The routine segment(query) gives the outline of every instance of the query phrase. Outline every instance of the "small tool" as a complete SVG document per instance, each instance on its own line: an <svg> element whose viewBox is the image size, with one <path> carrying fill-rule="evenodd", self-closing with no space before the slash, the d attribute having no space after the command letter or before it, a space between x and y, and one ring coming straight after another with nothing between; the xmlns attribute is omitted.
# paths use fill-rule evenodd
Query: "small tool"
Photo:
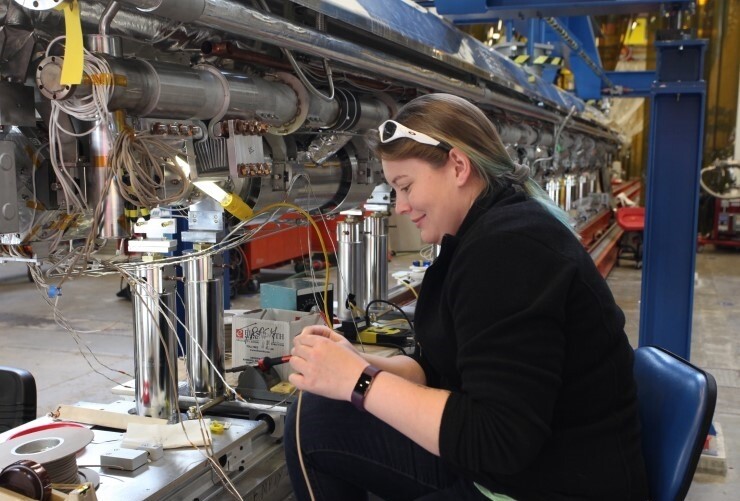
<svg viewBox="0 0 740 501"><path fill-rule="evenodd" d="M291 359L291 355L286 355L279 357L267 357L260 359L255 367L259 369L264 372L267 372L272 367L286 363Z"/></svg>
<svg viewBox="0 0 740 501"><path fill-rule="evenodd" d="M268 372L272 367L286 363L291 359L291 355L287 355L279 357L266 357L258 360L257 364L253 365L245 365L229 368L224 372L237 372L245 370L250 368L257 369L263 372Z"/></svg>

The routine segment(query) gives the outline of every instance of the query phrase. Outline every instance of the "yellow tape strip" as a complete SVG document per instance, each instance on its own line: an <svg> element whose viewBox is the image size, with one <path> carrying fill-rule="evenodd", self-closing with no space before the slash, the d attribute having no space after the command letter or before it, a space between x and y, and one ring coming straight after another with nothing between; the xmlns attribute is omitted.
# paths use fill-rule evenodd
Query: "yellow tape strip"
<svg viewBox="0 0 740 501"><path fill-rule="evenodd" d="M121 75L106 73L97 73L99 74L83 75L82 79L82 83L90 85L109 85L113 84L117 87L123 87L127 86L127 79L125 76Z"/></svg>
<svg viewBox="0 0 740 501"><path fill-rule="evenodd" d="M82 31L79 6L77 0L73 0L64 3L60 7L64 11L66 39L65 45L64 60L60 79L60 83L64 85L80 84L82 80L84 59Z"/></svg>
<svg viewBox="0 0 740 501"><path fill-rule="evenodd" d="M539 56L534 60L534 64L543 64L547 61L548 57L549 56Z"/></svg>

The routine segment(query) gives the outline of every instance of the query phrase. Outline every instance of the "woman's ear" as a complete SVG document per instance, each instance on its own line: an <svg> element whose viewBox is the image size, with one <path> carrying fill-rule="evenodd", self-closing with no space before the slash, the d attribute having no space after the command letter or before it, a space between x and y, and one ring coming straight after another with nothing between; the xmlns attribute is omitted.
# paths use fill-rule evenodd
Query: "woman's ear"
<svg viewBox="0 0 740 501"><path fill-rule="evenodd" d="M455 179L458 186L463 186L468 182L473 174L473 168L469 157L461 150L455 147L450 150L448 157L448 161L454 170Z"/></svg>

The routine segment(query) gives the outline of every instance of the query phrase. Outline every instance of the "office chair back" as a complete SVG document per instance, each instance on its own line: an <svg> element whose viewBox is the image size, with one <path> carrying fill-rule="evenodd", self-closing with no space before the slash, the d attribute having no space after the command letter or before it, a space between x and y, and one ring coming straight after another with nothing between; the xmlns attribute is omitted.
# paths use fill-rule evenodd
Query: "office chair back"
<svg viewBox="0 0 740 501"><path fill-rule="evenodd" d="M716 401L716 384L712 375L696 367L685 360L661 348L646 345L635 350L634 373L636 379L639 411L642 428L642 445L646 466L651 501L684 500L691 483L711 425Z"/></svg>
<svg viewBox="0 0 740 501"><path fill-rule="evenodd" d="M27 371L22 369L0 366L0 433L6 431L36 418L37 406L37 397L35 381L32 375Z"/></svg>

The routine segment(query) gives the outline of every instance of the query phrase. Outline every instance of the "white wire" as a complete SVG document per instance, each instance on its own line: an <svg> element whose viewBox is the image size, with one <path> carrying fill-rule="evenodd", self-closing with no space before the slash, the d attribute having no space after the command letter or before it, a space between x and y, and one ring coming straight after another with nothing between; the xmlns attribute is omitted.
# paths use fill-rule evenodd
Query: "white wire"
<svg viewBox="0 0 740 501"><path fill-rule="evenodd" d="M114 85L111 68L106 61L83 49L83 73L87 75L91 82L91 93L81 98L72 97L65 100L51 100L51 110L49 128L49 147L51 164L64 197L66 210L70 214L87 210L87 206L85 192L67 170L65 160L62 153L63 149L60 133L75 137L80 137L88 135L97 127L109 127L107 103L114 89ZM60 112L79 120L89 122L96 122L96 125L81 133L70 131L61 126L59 122ZM65 39L61 36L52 40L47 47L46 56L48 57L54 44ZM69 159L69 164L76 164L77 159Z"/></svg>
<svg viewBox="0 0 740 501"><path fill-rule="evenodd" d="M740 163L719 163L703 168L700 172L700 178L699 178L701 186L707 193L714 197L718 199L725 200L733 200L740 199L740 194L734 195L728 195L719 193L710 188L704 181L703 176L705 172L711 171L719 169L723 169L727 167L731 167L740 168ZM736 183L738 181L735 179Z"/></svg>

